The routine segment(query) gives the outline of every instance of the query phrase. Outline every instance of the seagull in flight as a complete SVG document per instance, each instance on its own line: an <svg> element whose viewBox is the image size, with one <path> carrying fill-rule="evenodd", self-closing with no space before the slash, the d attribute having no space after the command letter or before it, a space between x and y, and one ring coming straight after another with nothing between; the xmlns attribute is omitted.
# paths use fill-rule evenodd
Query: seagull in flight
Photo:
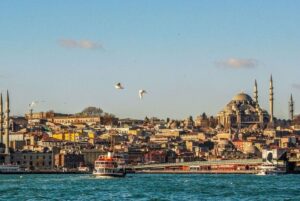
<svg viewBox="0 0 300 201"><path fill-rule="evenodd" d="M145 93L148 93L144 90L143 89L139 90L139 95L140 99L142 99Z"/></svg>
<svg viewBox="0 0 300 201"><path fill-rule="evenodd" d="M124 89L124 88L121 83L117 83L115 86L116 89Z"/></svg>
<svg viewBox="0 0 300 201"><path fill-rule="evenodd" d="M30 108L32 108L38 104L38 101L32 101L29 105Z"/></svg>

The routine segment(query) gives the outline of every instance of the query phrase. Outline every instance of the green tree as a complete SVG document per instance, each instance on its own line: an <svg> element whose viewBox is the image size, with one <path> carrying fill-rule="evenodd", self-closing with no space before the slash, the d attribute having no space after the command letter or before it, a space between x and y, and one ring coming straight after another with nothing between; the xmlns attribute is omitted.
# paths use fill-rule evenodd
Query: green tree
<svg viewBox="0 0 300 201"><path fill-rule="evenodd" d="M103 112L104 111L100 108L90 106L86 108L79 113L79 115L90 116L100 116Z"/></svg>

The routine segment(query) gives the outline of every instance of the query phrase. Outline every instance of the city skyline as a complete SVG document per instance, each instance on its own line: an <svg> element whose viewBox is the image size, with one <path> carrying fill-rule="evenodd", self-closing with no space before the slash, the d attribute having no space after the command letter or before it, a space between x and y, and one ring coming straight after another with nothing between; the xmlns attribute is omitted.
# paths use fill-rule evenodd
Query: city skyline
<svg viewBox="0 0 300 201"><path fill-rule="evenodd" d="M82 4L69 1L53 3L48 2L38 3L33 1L23 2L12 1L0 3L0 25L2 29L0 36L0 70L0 90L4 93L6 89L10 90L12 115L22 115L29 110L28 105L33 101L40 101L36 108L37 111L54 110L58 112L73 113L78 112L87 106L101 107L105 111L121 117L143 118L147 116L178 118L185 118L190 115L196 116L203 112L215 116L233 96L242 91L252 96L255 78L258 85L258 99L262 108L268 111L269 78L272 73L274 80L274 116L280 118L288 118L290 94L292 94L295 102L295 115L300 114L297 105L299 99L300 83L297 76L300 72L300 63L297 52L300 52L299 36L300 32L298 11L300 3L296 1L281 2L265 1L238 2L234 1L213 2L205 1L190 1L186 3L178 1L167 1L154 4L144 1L136 1L124 2L120 1L106 2L90 1L90 4ZM142 101L138 98L138 93L141 88L148 92ZM118 82L123 83L125 89L121 91L114 90L114 85Z"/></svg>

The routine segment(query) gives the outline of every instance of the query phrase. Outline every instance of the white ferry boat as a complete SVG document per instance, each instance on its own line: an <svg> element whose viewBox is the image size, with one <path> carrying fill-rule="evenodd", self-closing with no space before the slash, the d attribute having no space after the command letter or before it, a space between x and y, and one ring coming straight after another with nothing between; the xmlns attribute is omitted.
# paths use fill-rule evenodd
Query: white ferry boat
<svg viewBox="0 0 300 201"><path fill-rule="evenodd" d="M279 166L274 164L266 163L264 164L260 166L259 167L259 171L260 169L259 173L256 174L258 175L272 175L285 174L286 172L286 167L284 166Z"/></svg>
<svg viewBox="0 0 300 201"><path fill-rule="evenodd" d="M93 175L97 177L125 177L126 173L125 166L120 164L120 159L113 156L114 155L110 152L108 152L107 156L104 156L100 155L98 159L95 162L95 168L93 172Z"/></svg>

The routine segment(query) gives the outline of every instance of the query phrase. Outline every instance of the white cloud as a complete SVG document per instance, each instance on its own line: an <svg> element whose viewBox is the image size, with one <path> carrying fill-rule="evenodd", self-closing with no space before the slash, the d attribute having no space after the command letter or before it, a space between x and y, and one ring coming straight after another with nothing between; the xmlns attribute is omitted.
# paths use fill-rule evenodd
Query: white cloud
<svg viewBox="0 0 300 201"><path fill-rule="evenodd" d="M229 59L221 61L216 62L216 65L219 66L227 68L236 69L247 69L254 68L258 66L258 61L254 59L249 59L233 58L229 58Z"/></svg>
<svg viewBox="0 0 300 201"><path fill-rule="evenodd" d="M96 42L89 40L81 40L65 39L60 39L59 42L60 46L67 48L74 48L91 49L99 49L104 47L100 44Z"/></svg>

